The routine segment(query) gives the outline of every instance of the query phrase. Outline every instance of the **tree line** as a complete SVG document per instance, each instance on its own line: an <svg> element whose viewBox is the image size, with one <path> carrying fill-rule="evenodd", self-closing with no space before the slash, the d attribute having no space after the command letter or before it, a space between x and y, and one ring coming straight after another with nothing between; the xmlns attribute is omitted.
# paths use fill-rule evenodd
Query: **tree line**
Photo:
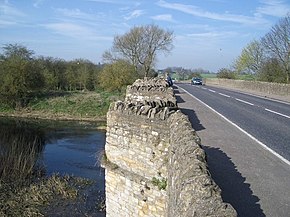
<svg viewBox="0 0 290 217"><path fill-rule="evenodd" d="M67 61L60 59L49 57L42 57L44 56L37 57L33 56L35 51L30 50L24 46L17 44L8 44L3 47L3 52L0 56L0 99L2 103L5 103L13 107L24 107L30 98L34 97L40 93L52 91L63 91L86 90L95 90L98 84L97 80L97 76L103 65L97 65L87 60L82 59L78 59L71 61Z"/></svg>
<svg viewBox="0 0 290 217"><path fill-rule="evenodd" d="M131 30L123 35L118 35L114 37L113 46L109 51L105 51L103 55L104 64L95 64L85 59L76 59L71 61L50 57L34 57L34 51L30 50L24 46L17 44L8 44L3 47L3 53L0 54L0 103L5 103L14 108L21 107L25 107L31 98L35 98L42 93L47 93L53 91L85 91L83 90L94 91L100 89L108 91L122 91L126 85L131 84L138 78L152 76L156 75L153 69L158 52L168 53L172 48L173 32L164 30L156 25L134 26Z"/></svg>
<svg viewBox="0 0 290 217"><path fill-rule="evenodd" d="M285 17L279 20L275 25L271 27L270 31L258 40L254 40L249 43L243 49L241 53L234 62L231 69L224 68L219 70L218 77L229 78L234 78L238 75L248 75L248 78L263 81L270 82L289 83L290 73L289 69L290 61L290 12Z"/></svg>

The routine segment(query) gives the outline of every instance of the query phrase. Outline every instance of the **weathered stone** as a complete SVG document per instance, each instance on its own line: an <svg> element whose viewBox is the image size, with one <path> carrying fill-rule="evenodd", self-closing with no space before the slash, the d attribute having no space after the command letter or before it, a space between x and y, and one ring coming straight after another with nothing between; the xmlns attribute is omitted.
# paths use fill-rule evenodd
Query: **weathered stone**
<svg viewBox="0 0 290 217"><path fill-rule="evenodd" d="M173 217L178 216L196 216L200 217L209 216L222 216L233 217L238 216L232 206L223 202L221 196L221 191L208 172L205 153L201 146L200 138L192 128L188 118L178 110L172 87L170 89L164 79L151 79L147 78L143 80L137 80L133 85L128 86L125 101L119 101L111 104L107 117L107 134L105 150L107 158L106 169L106 217L128 216L132 217L139 216Z"/></svg>

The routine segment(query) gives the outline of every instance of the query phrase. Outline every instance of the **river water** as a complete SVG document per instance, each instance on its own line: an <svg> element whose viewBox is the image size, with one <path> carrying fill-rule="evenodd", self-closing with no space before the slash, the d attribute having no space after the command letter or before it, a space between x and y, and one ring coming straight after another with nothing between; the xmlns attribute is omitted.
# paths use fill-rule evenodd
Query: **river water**
<svg viewBox="0 0 290 217"><path fill-rule="evenodd" d="M82 122L54 121L33 120L8 118L0 118L0 151L5 149L11 138L26 141L22 148L27 148L29 140L40 141L39 153L38 163L43 167L43 173L47 176L57 173L61 175L71 175L79 177L87 178L94 181L94 186L87 191L88 202L87 207L82 207L82 209L90 209L89 211L83 210L88 216L105 216L105 214L92 209L95 207L96 198L104 198L105 192L104 187L105 189L104 171L100 166L98 161L105 145L105 131L97 129L98 125L104 123ZM72 213L65 213L51 213L51 216L72 216Z"/></svg>

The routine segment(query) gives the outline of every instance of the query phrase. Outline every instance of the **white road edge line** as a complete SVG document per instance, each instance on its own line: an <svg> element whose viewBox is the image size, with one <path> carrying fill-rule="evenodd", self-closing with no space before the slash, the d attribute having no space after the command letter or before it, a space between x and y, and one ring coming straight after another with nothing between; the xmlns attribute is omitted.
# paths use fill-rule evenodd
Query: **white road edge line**
<svg viewBox="0 0 290 217"><path fill-rule="evenodd" d="M263 143L257 139L249 133L237 125L221 114L205 103L196 97L190 94L189 92L182 88L178 86L180 88L185 92L195 99L197 100L211 110L217 114L225 120L234 126L242 132L248 136L260 145L266 150L273 154L274 155L278 158L285 163L290 166L290 161L289 161L273 150L268 147Z"/></svg>
<svg viewBox="0 0 290 217"><path fill-rule="evenodd" d="M219 94L228 98L230 98L230 96L222 93L219 93Z"/></svg>
<svg viewBox="0 0 290 217"><path fill-rule="evenodd" d="M237 98L234 98L238 101L252 106L255 105L251 103Z"/></svg>
<svg viewBox="0 0 290 217"><path fill-rule="evenodd" d="M277 112L269 109L265 108L266 111L279 115L290 119L290 116Z"/></svg>

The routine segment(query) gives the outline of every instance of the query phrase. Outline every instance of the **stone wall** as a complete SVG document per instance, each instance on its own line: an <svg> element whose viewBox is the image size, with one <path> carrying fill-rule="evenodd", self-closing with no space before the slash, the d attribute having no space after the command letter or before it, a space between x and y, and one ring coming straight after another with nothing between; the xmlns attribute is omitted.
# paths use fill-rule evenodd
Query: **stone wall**
<svg viewBox="0 0 290 217"><path fill-rule="evenodd" d="M255 91L266 94L272 94L284 96L290 96L290 84L272 83L268 82L252 81L239 80L225 79L212 79L208 78L206 79L205 80L205 84L212 85L216 85L228 87L238 88L242 90L250 90Z"/></svg>
<svg viewBox="0 0 290 217"><path fill-rule="evenodd" d="M170 129L170 141L168 171L168 199L167 203L168 211L168 217L172 217L181 216L186 217L197 216L201 217L208 216L228 217L237 215L236 212L231 205L222 202L221 191L214 181L211 177L207 167L206 156L204 151L200 145L201 141L195 131L192 128L187 116L178 111L176 113L172 114L168 120Z"/></svg>
<svg viewBox="0 0 290 217"><path fill-rule="evenodd" d="M235 210L228 204L223 203L219 187L213 181L208 171L204 152L199 145L200 141L186 116L177 110L173 89L168 87L165 81L158 79L136 80L133 85L127 88L126 98L124 102L119 101L111 104L107 117L107 135L105 149L105 159L102 163L106 169L106 213L108 217L128 216L236 216Z"/></svg>

